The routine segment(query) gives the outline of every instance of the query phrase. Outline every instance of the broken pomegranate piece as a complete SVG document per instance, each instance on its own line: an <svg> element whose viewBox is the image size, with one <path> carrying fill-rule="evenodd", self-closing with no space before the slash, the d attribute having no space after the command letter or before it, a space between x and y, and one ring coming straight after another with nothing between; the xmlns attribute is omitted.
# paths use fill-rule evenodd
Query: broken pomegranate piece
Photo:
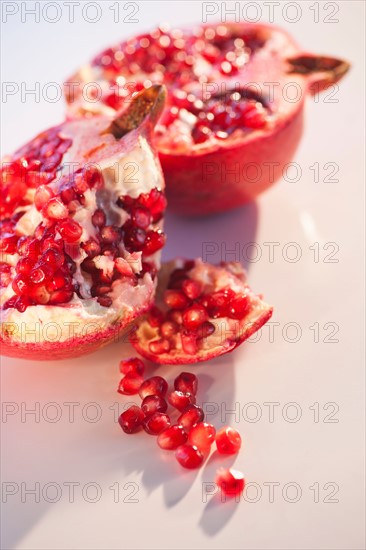
<svg viewBox="0 0 366 550"><path fill-rule="evenodd" d="M286 166L292 159L302 135L304 105L306 96L322 91L340 80L350 66L343 60L303 52L289 34L275 26L259 23L222 23L197 25L192 28L177 29L162 25L150 32L127 39L101 52L66 83L65 92L69 111L74 117L119 111L135 92L154 83L167 83L169 99L155 132L155 142L159 152L166 181L170 207L179 212L200 215L234 208L254 198L281 177ZM83 89L88 82L97 83L102 92L97 100L88 101Z"/></svg>
<svg viewBox="0 0 366 550"><path fill-rule="evenodd" d="M131 343L142 356L161 364L175 364L194 363L207 360L232 350L258 330L269 320L272 314L272 308L252 292L247 283L245 273L238 263L224 263L216 267L198 260L188 261L179 259L163 265L160 273L156 303L151 313L138 320L130 337ZM186 288L196 282L198 290L194 299L188 297ZM165 329L167 322L172 326L168 334ZM182 388L187 387L181 380L176 384Z"/></svg>
<svg viewBox="0 0 366 550"><path fill-rule="evenodd" d="M157 85L142 91L118 115L71 120L41 133L11 156L3 159L0 184L2 203L0 215L1 289L1 347L4 355L46 360L77 355L92 351L118 337L136 317L149 308L154 296L161 249L165 241L162 225L165 206L164 183L159 163L150 144L153 127L163 107L165 92L162 86ZM131 181L131 168L135 175Z"/></svg>

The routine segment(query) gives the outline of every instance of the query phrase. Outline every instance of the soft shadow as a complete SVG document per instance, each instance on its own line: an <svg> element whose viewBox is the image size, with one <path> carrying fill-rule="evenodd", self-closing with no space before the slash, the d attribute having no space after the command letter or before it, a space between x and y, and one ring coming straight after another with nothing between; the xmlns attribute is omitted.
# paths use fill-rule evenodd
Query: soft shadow
<svg viewBox="0 0 366 550"><path fill-rule="evenodd" d="M178 255L184 257L191 258L202 257L205 262L216 263L223 261L237 261L242 263L247 270L249 268L251 251L249 247L247 252L244 248L247 244L255 241L258 219L258 206L254 201L244 206L226 213L202 217L185 217L169 213L165 219L165 230L168 236L167 244L163 252L163 256L165 260L174 258Z"/></svg>

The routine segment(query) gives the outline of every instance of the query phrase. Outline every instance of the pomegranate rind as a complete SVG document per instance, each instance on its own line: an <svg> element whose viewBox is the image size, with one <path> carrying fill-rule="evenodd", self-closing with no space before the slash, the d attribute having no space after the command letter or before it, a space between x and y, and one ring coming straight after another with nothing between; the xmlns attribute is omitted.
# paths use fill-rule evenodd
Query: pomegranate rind
<svg viewBox="0 0 366 550"><path fill-rule="evenodd" d="M83 299L75 295L70 302L58 305L29 305L23 313L11 307L1 311L0 351L4 356L41 360L59 359L79 356L94 351L110 342L120 340L129 328L133 320L149 309L154 298L156 283L148 271L132 285L127 277L113 283L112 307L101 307L93 297ZM126 125L122 118L128 116L129 109L112 117L100 116L92 119L70 120L57 127L64 138L72 140L72 145L62 158L62 166L66 166L66 174L70 174L69 163L73 163L79 168L90 162L100 167L104 178L116 193L122 189L124 194L134 198L153 189L164 190L164 180L156 152L151 144L152 131L163 106L165 95L165 87L155 85L135 96L132 105L134 109L125 133L117 135ZM33 235L41 217L32 202L25 209L25 214L17 221L16 230L20 235ZM126 189L123 171L115 169L117 163L133 160L139 167L134 186ZM2 306L13 294L11 282L0 290ZM17 261L16 255L7 254L2 258L7 263L11 262L13 272ZM150 256L158 269L160 265L160 250ZM50 184L56 193L61 177ZM80 263L84 257L79 244L76 256L81 255ZM91 229L91 211L85 223ZM153 226L162 229L162 219ZM82 208L77 213L84 213Z"/></svg>
<svg viewBox="0 0 366 550"><path fill-rule="evenodd" d="M216 266L205 263L197 259L193 268L186 273L190 278L204 283L204 292L216 291L229 287L238 293L245 292L249 299L249 308L245 316L241 321L226 318L208 319L216 328L216 332L204 339L202 348L195 354L190 355L179 349L172 349L169 353L155 354L149 350L149 343L159 338L159 328L150 326L147 315L138 320L130 334L130 342L142 357L159 364L192 364L209 360L234 350L263 326L272 316L273 308L266 303L249 288L246 279L246 275L241 265L235 262L226 263ZM163 264L160 272L156 300L157 307L162 306L162 298L170 275L175 269L183 267L185 260L179 259Z"/></svg>

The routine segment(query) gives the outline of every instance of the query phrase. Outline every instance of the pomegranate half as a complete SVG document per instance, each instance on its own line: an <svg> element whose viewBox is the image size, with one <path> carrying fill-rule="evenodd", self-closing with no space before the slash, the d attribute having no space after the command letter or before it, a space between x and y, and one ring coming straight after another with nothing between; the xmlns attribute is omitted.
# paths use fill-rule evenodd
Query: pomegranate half
<svg viewBox="0 0 366 550"><path fill-rule="evenodd" d="M175 211L186 214L205 214L227 210L250 201L282 176L284 166L292 160L302 134L304 101L307 95L320 92L338 81L348 70L349 64L343 60L303 52L288 33L272 25L251 23L222 23L215 25L205 25L183 30L161 26L153 31L122 42L102 52L70 79L65 88L69 116L90 116L96 113L112 113L119 110L134 92L157 82L168 86L168 100L163 114L155 131L155 139L166 181L169 204Z"/></svg>
<svg viewBox="0 0 366 550"><path fill-rule="evenodd" d="M185 364L205 361L233 350L258 330L271 318L272 308L251 290L247 283L244 270L239 263L223 263L217 266L208 264L199 259L193 261L178 259L163 265L159 273L156 304L147 315L137 320L130 336L131 343L142 356L160 364Z"/></svg>
<svg viewBox="0 0 366 550"><path fill-rule="evenodd" d="M163 86L155 85L136 95L126 109L113 117L103 116L66 122L41 133L11 156L2 160L1 193L2 201L0 231L1 351L4 355L43 360L77 356L94 350L115 338L139 315L150 307L154 296L161 249L165 241L162 223L166 200L163 192L164 182L159 162L150 142L153 128L163 107L165 91Z"/></svg>

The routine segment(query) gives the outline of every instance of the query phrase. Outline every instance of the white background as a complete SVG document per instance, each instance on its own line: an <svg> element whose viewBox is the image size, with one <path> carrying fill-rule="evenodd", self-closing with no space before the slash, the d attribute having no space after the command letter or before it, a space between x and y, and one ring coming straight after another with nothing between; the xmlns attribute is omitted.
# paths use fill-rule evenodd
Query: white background
<svg viewBox="0 0 366 550"><path fill-rule="evenodd" d="M217 466L234 462L213 456L199 472L183 472L172 456L162 455L153 438L142 434L131 437L123 435L110 408L116 401L122 407L125 402L116 392L119 360L132 352L126 344L113 345L90 356L54 363L31 362L1 358L2 402L14 402L19 409L41 407L40 421L29 415L22 419L20 412L2 420L2 481L19 484L19 493L9 497L2 510L2 548L37 549L197 548L286 549L364 549L364 477L363 278L363 210L364 86L364 2L319 3L320 22L315 23L311 3L301 2L302 15L297 23L286 22L281 14L282 4L275 12L275 23L289 29L306 50L348 58L353 68L342 82L333 102L308 100L305 135L295 158L303 173L298 182L281 181L254 204L210 219L187 220L169 214L166 224L169 240L163 257L202 255L203 242L223 243L223 252L255 240L263 256L255 262L244 261L254 290L262 292L275 308L274 340L270 341L268 328L263 329L260 341L244 344L237 352L192 369L201 379L199 399L217 403L221 412L208 418L218 426L230 422L241 431L245 445L234 463L252 485L245 501L221 503L214 498L204 502L201 483L213 480ZM22 23L19 12L2 25L2 80L30 87L61 81L106 45L167 20L176 25L202 21L201 2L138 2L137 23L114 23L108 2L101 2L102 18L97 24L84 22L79 9L75 8L75 23L68 23L66 8L61 1L62 17L59 23L35 22L31 15ZM44 128L61 121L65 107L61 101L52 103L17 94L2 101L2 153L10 152ZM53 488L38 504L30 494L21 502L20 483L25 488L57 482L63 491L58 503L46 502L55 496ZM329 171L321 169L318 183L310 167L334 161L339 167L338 182L323 181ZM281 253L288 242L297 242L303 254L297 263L286 262ZM90 503L81 494L86 483L98 484L102 495L98 503ZM286 323L298 323L302 333L297 343L289 343L295 332L281 333ZM327 263L325 245L330 242L339 247L334 263ZM89 422L96 410L84 405L95 401L103 414L98 422ZM292 481L302 489L298 502L289 502L295 495L293 489L282 491ZM267 242L279 242L273 263L269 261ZM55 401L62 412L60 422L50 422L56 411L46 404ZM172 380L181 369L165 367L157 370ZM75 402L75 421L70 423L65 402ZM66 483L75 482L75 501L70 503ZM225 407L241 409L240 419L225 414ZM320 261L316 262L311 247L317 241L320 247ZM120 484L119 503L115 503L111 485ZM323 21L338 6L337 23ZM336 324L339 328L333 343L325 341ZM268 402L279 403L270 422ZM319 343L314 341L314 323L320 323ZM314 419L314 403L319 403L319 422ZM327 502L335 485L339 488L332 502ZM127 497L136 486L135 504ZM268 10L262 5L262 20L268 20ZM315 484L319 484L319 502L314 498ZM270 499L269 484L278 483ZM254 503L256 486L262 491ZM286 19L295 17L290 7ZM219 254L207 260L221 261ZM297 411L285 404L297 403ZM298 422L288 420L298 413ZM338 407L332 418L324 419Z"/></svg>

